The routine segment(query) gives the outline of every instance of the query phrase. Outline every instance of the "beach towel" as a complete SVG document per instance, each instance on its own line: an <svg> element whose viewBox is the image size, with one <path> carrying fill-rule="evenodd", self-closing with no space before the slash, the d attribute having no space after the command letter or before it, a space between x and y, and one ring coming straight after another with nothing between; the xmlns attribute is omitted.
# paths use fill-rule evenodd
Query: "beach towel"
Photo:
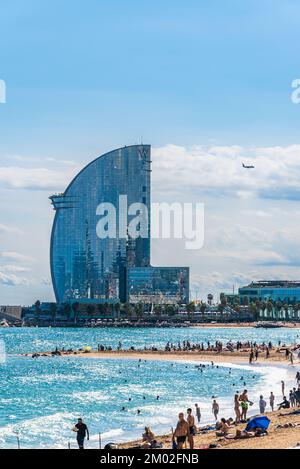
<svg viewBox="0 0 300 469"><path fill-rule="evenodd" d="M250 420L247 425L245 430L248 431L249 431L255 428L259 428L263 430L267 430L267 427L268 429L270 423L270 419L268 417L264 416L260 417L255 417Z"/></svg>

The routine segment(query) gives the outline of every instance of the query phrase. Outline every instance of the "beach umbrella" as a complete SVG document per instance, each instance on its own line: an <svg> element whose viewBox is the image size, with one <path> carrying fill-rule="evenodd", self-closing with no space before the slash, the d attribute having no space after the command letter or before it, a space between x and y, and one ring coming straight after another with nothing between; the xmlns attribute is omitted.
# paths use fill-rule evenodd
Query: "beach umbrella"
<svg viewBox="0 0 300 469"><path fill-rule="evenodd" d="M270 423L270 419L268 417L264 416L260 416L258 417L253 417L248 423L246 427L246 431L250 431L250 430L255 428L259 428L263 430L267 430L267 427L268 429Z"/></svg>

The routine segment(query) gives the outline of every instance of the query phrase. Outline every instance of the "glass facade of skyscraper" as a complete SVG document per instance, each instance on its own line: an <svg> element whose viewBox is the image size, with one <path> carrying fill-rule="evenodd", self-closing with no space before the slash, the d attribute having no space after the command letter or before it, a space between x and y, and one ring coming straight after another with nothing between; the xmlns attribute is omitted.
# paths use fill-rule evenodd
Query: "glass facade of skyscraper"
<svg viewBox="0 0 300 469"><path fill-rule="evenodd" d="M99 157L84 168L73 180L64 193L51 196L52 204L56 212L52 230L50 256L52 280L57 303L81 300L123 302L128 299L127 284L127 269L135 267L143 268L150 267L151 178L151 147L147 145L135 145L115 150ZM127 207L139 203L146 207L148 214L143 236L133 237L129 234L130 223L135 216L127 213L124 221L124 212L120 207L120 197L126 198ZM116 219L115 236L99 237L97 226L104 212L100 214L98 208L100 204L111 204L115 209ZM125 227L125 236L120 233L122 222Z"/></svg>
<svg viewBox="0 0 300 469"><path fill-rule="evenodd" d="M180 304L187 303L189 299L189 268L181 267L149 267L145 268L141 267L127 269L127 287L128 301L131 303L136 303L140 302L145 303Z"/></svg>

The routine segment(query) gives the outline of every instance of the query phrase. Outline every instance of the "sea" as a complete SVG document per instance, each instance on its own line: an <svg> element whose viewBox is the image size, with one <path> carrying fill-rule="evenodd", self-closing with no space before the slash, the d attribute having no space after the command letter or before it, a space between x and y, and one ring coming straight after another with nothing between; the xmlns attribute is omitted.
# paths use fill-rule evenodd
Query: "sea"
<svg viewBox="0 0 300 469"><path fill-rule="evenodd" d="M110 442L124 442L140 437L145 426L150 426L156 434L168 433L176 425L178 412L199 404L202 413L201 424L213 424L214 420L211 409L212 398L216 398L220 406L219 418L233 415L233 397L235 392L247 388L249 397L254 402L250 413L255 414L258 410L259 395L263 394L267 401L271 390L275 393L277 403L281 398L281 379L292 387L296 372L300 370L300 365L289 366L256 364L251 366L247 365L220 363L212 365L202 360L197 363L189 360L157 361L121 358L93 358L69 356L32 358L21 354L61 349L90 347L97 348L98 343L116 348L120 340L124 348L164 347L168 341L175 343L185 340L195 343L233 340L281 343L300 343L300 330L287 328L275 329L235 328L49 328L0 328L0 448L72 448L76 448L76 439L72 429L78 418L82 418L89 427L90 439L86 448L98 448ZM199 367L200 363L204 365L201 372Z"/></svg>

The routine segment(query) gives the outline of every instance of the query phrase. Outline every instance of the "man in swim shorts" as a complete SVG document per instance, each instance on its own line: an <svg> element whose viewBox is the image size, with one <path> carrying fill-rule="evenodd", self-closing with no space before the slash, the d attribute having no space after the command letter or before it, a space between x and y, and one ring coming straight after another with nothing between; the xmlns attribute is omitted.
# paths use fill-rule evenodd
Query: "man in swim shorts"
<svg viewBox="0 0 300 469"><path fill-rule="evenodd" d="M178 417L179 419L174 433L173 438L176 438L177 444L177 449L182 449L187 437L189 437L189 426L188 422L184 419L184 414L180 412Z"/></svg>
<svg viewBox="0 0 300 469"><path fill-rule="evenodd" d="M189 440L190 449L192 449L194 448L194 444L195 426L195 420L193 415L192 414L192 410L193 409L189 408L187 410L187 420L189 428L189 436L188 440Z"/></svg>

